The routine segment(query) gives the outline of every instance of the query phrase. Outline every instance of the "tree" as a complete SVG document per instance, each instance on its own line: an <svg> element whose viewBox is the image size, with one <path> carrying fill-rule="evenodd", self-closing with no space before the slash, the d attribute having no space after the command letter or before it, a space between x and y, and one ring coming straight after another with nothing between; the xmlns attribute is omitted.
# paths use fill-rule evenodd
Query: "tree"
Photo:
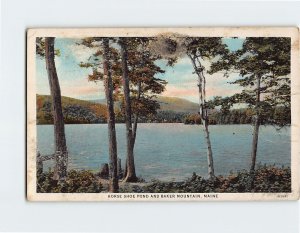
<svg viewBox="0 0 300 233"><path fill-rule="evenodd" d="M148 48L149 42L152 38L138 37L132 37L130 38L126 38L127 66L129 86L129 91L131 111L132 129L132 140L131 144L133 153L136 139L139 118L147 118L156 114L160 106L157 100L155 99L156 95L162 93L165 89L166 81L155 77L156 74L164 72L159 66L155 65L155 61L160 58L151 54ZM124 113L126 112L124 95L121 94L119 98L121 101L121 107ZM127 163L126 161L125 172L125 178L127 175Z"/></svg>
<svg viewBox="0 0 300 233"><path fill-rule="evenodd" d="M55 164L53 180L64 180L67 175L68 153L66 143L63 115L61 101L61 94L59 82L56 70L55 61L55 54L59 54L54 48L55 37L47 37L45 38L38 38L36 45L36 52L41 56L45 57L46 62L46 66L48 77L51 95L52 101L52 111L54 126L55 150Z"/></svg>
<svg viewBox="0 0 300 233"><path fill-rule="evenodd" d="M199 113L204 130L207 147L208 175L209 178L215 178L214 169L213 156L211 142L209 132L209 120L208 111L209 107L206 98L206 85L205 68L202 63L205 59L213 60L211 59L219 59L227 55L229 51L226 47L222 42L221 38L217 37L190 37L174 34L167 34L161 36L154 45L153 49L157 51L162 51L162 56L169 59L168 61L169 65L174 65L179 57L187 56L190 60L194 68L194 72L197 76L198 80L199 102Z"/></svg>
<svg viewBox="0 0 300 233"><path fill-rule="evenodd" d="M119 82L114 82L113 78L114 74L113 69L114 51L110 46L110 38L98 38L86 38L82 40L80 44L84 45L90 48L97 48L97 52L92 55L87 63L80 63L80 66L86 68L92 68L92 74L88 76L89 81L103 81L105 90L105 95L106 97L108 114L107 119L108 126L109 156L109 168L110 180L109 191L115 193L119 191L118 179L117 164L117 146L115 124L114 99L114 95L115 85ZM102 58L102 61L99 59Z"/></svg>
<svg viewBox="0 0 300 233"><path fill-rule="evenodd" d="M259 135L259 129L261 124L269 124L283 126L289 123L289 120L284 117L277 117L278 108L283 109L288 114L290 111L290 57L291 43L290 38L268 37L251 37L245 39L242 49L227 56L214 63L211 67L210 74L221 70L225 70L227 75L231 72L239 71L239 79L231 83L243 86L243 91L230 97L223 98L217 98L218 105L230 107L237 103L245 103L254 110L253 125L254 123L251 155L250 174L254 175L256 161ZM253 185L253 178L251 182Z"/></svg>
<svg viewBox="0 0 300 233"><path fill-rule="evenodd" d="M108 112L108 134L109 140L110 172L110 192L118 192L119 186L118 188L118 183L117 160L117 144L116 140L115 121L114 105L113 94L113 83L112 79L110 63L109 58L109 39L104 37L103 42L103 49L104 53L103 58L103 64L104 82L106 98L107 102Z"/></svg>
<svg viewBox="0 0 300 233"><path fill-rule="evenodd" d="M115 112L120 122L125 115L127 147L127 156L125 168L124 179L125 182L133 182L137 180L135 172L134 157L134 148L137 130L138 121L140 117L147 117L150 115L154 115L159 107L157 100L155 100L155 96L163 91L167 82L155 77L155 74L165 72L159 67L153 63L159 58L156 56L152 56L146 48L149 41L149 38L113 38L110 40L115 43L110 47L111 63L111 70L113 81L114 99L120 101L121 110L115 108ZM93 72L88 77L90 81L96 81L103 80L103 73L100 66L102 65L101 57L104 51L98 50L89 58L87 62L81 62L79 66L86 68L91 68ZM80 43L90 48L95 46L96 38L86 38ZM130 174L127 173L128 169L128 158L130 158ZM125 46L121 43L126 43Z"/></svg>
<svg viewBox="0 0 300 233"><path fill-rule="evenodd" d="M136 182L137 180L135 169L134 158L134 151L133 153L134 146L133 142L132 121L132 114L131 107L130 90L129 85L128 68L128 64L127 43L127 39L125 38L119 38L119 44L121 48L122 73L122 79L124 94L125 119L126 129L127 148L126 169L126 176L124 179L125 182Z"/></svg>

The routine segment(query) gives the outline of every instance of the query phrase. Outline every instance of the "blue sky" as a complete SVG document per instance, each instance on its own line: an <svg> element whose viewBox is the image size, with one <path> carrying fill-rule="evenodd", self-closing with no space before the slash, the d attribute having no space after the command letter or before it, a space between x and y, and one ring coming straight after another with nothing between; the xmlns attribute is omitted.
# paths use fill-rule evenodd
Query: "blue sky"
<svg viewBox="0 0 300 233"><path fill-rule="evenodd" d="M57 71L61 88L61 92L63 96L67 96L75 98L88 100L95 99L103 99L105 98L104 94L103 83L88 82L87 77L91 70L91 69L80 68L78 64L82 61L86 61L94 50L84 48L86 47L76 45L77 39L61 38L56 38L55 43L55 48L60 50L61 55L55 59ZM168 67L162 62L160 62L160 66L167 72L159 77L164 79L168 82L164 96L170 96L184 98L194 102L198 102L197 79L196 74L193 74L193 67L187 57L182 57L174 67ZM228 79L224 78L222 73L217 73L213 75L206 75L207 79L207 95L208 99L218 95L223 96L227 96L237 92L240 88L236 85L228 84L228 81L231 81L237 78L237 74L232 74ZM38 57L36 57L36 66L37 94L48 94L50 93L45 62L45 60ZM235 51L241 48L244 39L223 38L223 43L227 45L230 50ZM204 61L203 64L208 68L210 63L209 61Z"/></svg>

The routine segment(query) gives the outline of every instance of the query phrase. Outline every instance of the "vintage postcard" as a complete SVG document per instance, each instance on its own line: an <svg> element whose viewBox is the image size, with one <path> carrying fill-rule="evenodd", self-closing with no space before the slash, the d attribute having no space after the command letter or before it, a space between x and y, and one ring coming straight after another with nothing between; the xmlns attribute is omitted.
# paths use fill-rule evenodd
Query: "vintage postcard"
<svg viewBox="0 0 300 233"><path fill-rule="evenodd" d="M297 200L299 196L299 132L300 114L299 33L298 28L259 27L217 28L94 28L68 29L64 28L28 29L27 34L27 198L31 201L180 201Z"/></svg>

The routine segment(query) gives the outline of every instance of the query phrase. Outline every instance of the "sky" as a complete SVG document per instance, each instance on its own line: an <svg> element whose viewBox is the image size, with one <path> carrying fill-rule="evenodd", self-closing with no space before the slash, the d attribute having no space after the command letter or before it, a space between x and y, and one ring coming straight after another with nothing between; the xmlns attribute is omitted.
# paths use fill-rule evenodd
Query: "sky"
<svg viewBox="0 0 300 233"><path fill-rule="evenodd" d="M56 67L61 89L61 95L86 100L104 99L105 97L104 90L102 82L95 83L87 80L88 74L91 74L91 69L81 68L78 64L87 60L95 50L75 44L80 41L78 39L64 38L56 38L55 43L55 49L60 49L60 55L55 58ZM198 103L197 75L193 73L193 68L191 63L187 56L179 59L174 67L167 67L163 61L158 63L165 72L163 75L159 75L158 77L166 80L168 83L166 87L166 91L161 95L165 96L182 98ZM215 96L228 96L242 90L239 86L227 83L238 78L236 73L230 74L228 78L223 77L223 73L216 73L212 75L206 74L207 86L207 99L211 99ZM45 62L45 60L37 56L36 59L36 72L37 94L50 94L49 86ZM223 38L222 40L224 44L226 44L231 51L235 51L241 48L243 43L244 39L240 38L235 39L231 38ZM210 61L207 60L202 63L208 69L210 65Z"/></svg>

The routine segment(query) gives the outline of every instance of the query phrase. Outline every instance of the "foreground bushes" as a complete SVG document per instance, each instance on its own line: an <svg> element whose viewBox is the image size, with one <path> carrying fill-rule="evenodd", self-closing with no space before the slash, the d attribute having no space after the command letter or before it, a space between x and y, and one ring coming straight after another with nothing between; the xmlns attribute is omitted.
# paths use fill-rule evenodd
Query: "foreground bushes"
<svg viewBox="0 0 300 233"><path fill-rule="evenodd" d="M255 171L254 184L252 190L249 185L250 177L249 173L246 171L241 171L234 174L233 173L226 177L220 176L217 177L213 180L208 180L194 173L191 178L183 182L161 182L157 181L144 187L143 192L156 193L172 192L177 193L207 193L211 192L222 193L243 193L247 192L264 193L270 193L291 192L291 173L290 168L280 168L272 166L261 166Z"/></svg>
<svg viewBox="0 0 300 233"><path fill-rule="evenodd" d="M103 187L96 175L89 171L84 171L86 170L81 171L71 170L68 174L66 181L57 183L59 182L52 180L53 172L49 172L38 175L37 180L37 192L40 193L98 193L103 191Z"/></svg>
<svg viewBox="0 0 300 233"><path fill-rule="evenodd" d="M209 180L197 175L194 173L192 177L183 182L162 182L157 180L146 183L144 182L132 184L129 183L125 184L120 183L120 192L123 193L208 193L212 192L223 193L243 193L247 192L262 193L280 193L291 192L291 173L290 168L280 168L273 166L259 166L255 172L254 177L254 184L252 189L250 185L249 187L250 176L247 171L242 171L225 176L218 176L213 180ZM38 176L37 188L37 192L54 193L92 193L107 192L107 185L102 185L98 176L89 171L79 171L71 170L66 181L58 184L58 183L52 180L53 172L44 173Z"/></svg>

